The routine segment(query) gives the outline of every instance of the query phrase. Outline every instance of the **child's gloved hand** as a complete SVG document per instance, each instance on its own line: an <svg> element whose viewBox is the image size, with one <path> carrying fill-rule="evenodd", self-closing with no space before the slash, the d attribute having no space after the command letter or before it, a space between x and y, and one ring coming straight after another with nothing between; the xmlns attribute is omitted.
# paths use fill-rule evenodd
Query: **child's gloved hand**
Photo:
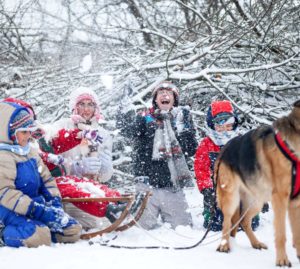
<svg viewBox="0 0 300 269"><path fill-rule="evenodd" d="M83 130L81 135L82 137L83 138L88 140L92 142L92 143L96 143L99 144L103 143L103 137L99 135L98 130Z"/></svg>
<svg viewBox="0 0 300 269"><path fill-rule="evenodd" d="M31 137L32 137L37 140L43 138L45 135L45 131L41 128L40 128L36 129L37 130L31 132Z"/></svg>
<svg viewBox="0 0 300 269"><path fill-rule="evenodd" d="M33 197L32 200L37 203L40 204L46 204L45 198L41 195L35 197Z"/></svg>
<svg viewBox="0 0 300 269"><path fill-rule="evenodd" d="M63 232L63 228L66 226L69 221L69 216L64 212L62 208L43 205L44 204L39 204L35 202L32 202L31 209L27 216L36 220L38 220L42 222L48 226L52 232Z"/></svg>
<svg viewBox="0 0 300 269"><path fill-rule="evenodd" d="M58 155L50 153L48 153L47 160L50 163L57 165L62 165L64 162L64 157L62 155Z"/></svg>
<svg viewBox="0 0 300 269"><path fill-rule="evenodd" d="M60 197L56 196L54 197L49 201L45 204L48 206L52 206L53 207L60 208L64 207L62 205L62 201Z"/></svg>
<svg viewBox="0 0 300 269"><path fill-rule="evenodd" d="M176 118L176 122L177 132L180 133L185 130L188 129L190 129L191 125L191 119L190 121L191 116L190 114L190 110L189 106L185 106L185 107L181 109L182 110L178 112Z"/></svg>

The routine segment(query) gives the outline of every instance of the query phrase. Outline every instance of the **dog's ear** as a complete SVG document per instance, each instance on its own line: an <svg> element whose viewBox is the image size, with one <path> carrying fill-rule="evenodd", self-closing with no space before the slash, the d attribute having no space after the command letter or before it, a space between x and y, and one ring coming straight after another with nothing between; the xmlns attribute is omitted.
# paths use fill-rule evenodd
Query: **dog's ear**
<svg viewBox="0 0 300 269"><path fill-rule="evenodd" d="M293 106L299 108L300 108L300 100L296 100L298 101L294 102Z"/></svg>

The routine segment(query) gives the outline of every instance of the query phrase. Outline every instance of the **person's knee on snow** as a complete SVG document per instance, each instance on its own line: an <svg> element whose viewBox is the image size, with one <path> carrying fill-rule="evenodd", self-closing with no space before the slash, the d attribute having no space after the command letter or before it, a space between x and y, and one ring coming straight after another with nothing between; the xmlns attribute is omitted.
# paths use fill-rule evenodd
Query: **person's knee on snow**
<svg viewBox="0 0 300 269"><path fill-rule="evenodd" d="M44 245L49 246L51 245L51 233L49 228L45 226L36 226L36 230L34 234L30 237L23 241L23 245L27 247L36 247Z"/></svg>
<svg viewBox="0 0 300 269"><path fill-rule="evenodd" d="M51 246L51 238L50 229L46 226L39 223L39 224L29 220L19 218L19 225L15 222L11 225L3 226L0 236L2 238L4 245L12 247L19 247L24 246L34 248L42 245Z"/></svg>

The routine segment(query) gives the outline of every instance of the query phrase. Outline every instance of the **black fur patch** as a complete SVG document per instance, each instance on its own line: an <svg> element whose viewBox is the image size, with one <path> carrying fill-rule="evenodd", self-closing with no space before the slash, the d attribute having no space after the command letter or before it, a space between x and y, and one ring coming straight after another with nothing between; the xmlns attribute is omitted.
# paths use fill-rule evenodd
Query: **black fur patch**
<svg viewBox="0 0 300 269"><path fill-rule="evenodd" d="M241 179L245 182L249 176L253 175L256 171L260 169L259 163L257 161L256 144L257 140L261 139L265 139L268 135L273 133L273 128L269 127L261 127L257 129L252 130L241 136L236 137L230 141L222 150L221 159L224 163L231 167L231 169L240 175Z"/></svg>

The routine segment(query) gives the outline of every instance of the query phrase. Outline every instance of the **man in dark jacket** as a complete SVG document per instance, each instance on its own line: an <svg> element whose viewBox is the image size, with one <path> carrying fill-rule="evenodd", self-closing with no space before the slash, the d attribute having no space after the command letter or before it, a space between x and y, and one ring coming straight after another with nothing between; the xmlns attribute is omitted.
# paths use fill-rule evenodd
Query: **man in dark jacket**
<svg viewBox="0 0 300 269"><path fill-rule="evenodd" d="M185 159L186 157L194 155L197 146L197 142L195 138L195 132L189 108L185 107L179 107L179 92L177 87L171 82L166 81L159 84L153 91L153 107L146 111L137 115L132 111L118 114L117 124L121 131L121 134L133 140L133 146L134 172L137 183L136 187L137 191L141 191L152 190L152 195L145 211L139 222L142 227L146 229L152 229L157 227L159 215L163 222L171 223L172 229L179 225L192 225L191 213L187 212L188 207L183 190L183 188L193 186L193 180Z"/></svg>

